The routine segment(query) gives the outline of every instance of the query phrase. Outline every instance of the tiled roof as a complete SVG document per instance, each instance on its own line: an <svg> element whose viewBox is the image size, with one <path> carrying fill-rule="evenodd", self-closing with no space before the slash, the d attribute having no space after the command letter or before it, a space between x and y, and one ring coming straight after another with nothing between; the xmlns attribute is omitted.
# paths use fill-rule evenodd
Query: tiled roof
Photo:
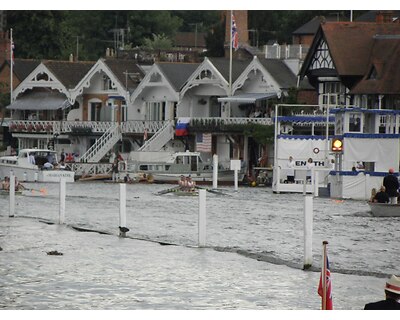
<svg viewBox="0 0 400 320"><path fill-rule="evenodd" d="M286 88L296 87L297 83L297 79L296 76L290 69L282 60L276 59L272 59L258 58L260 62L264 67L278 83L280 86L280 88Z"/></svg>
<svg viewBox="0 0 400 320"><path fill-rule="evenodd" d="M346 22L332 23L328 22L321 25L324 37L327 42L331 56L334 62L338 74L342 76L364 76L369 62L369 57L374 41L373 36L378 35L387 35L400 34L400 24L396 23L374 23L352 22Z"/></svg>
<svg viewBox="0 0 400 320"><path fill-rule="evenodd" d="M199 63L157 63L157 64L164 74L167 77L171 84L177 92L180 90L199 65Z"/></svg>
<svg viewBox="0 0 400 320"><path fill-rule="evenodd" d="M400 35L392 37L375 37L366 74L362 80L351 90L350 94L398 94L400 91ZM371 71L374 70L375 75L371 77Z"/></svg>
<svg viewBox="0 0 400 320"><path fill-rule="evenodd" d="M123 86L128 85L128 89L135 89L143 78L144 74L143 70L140 68L135 60L111 59L103 59L104 62L110 69L118 79ZM128 72L128 77L126 77L126 72Z"/></svg>
<svg viewBox="0 0 400 320"><path fill-rule="evenodd" d="M208 58L210 61L217 69L222 75L224 77L226 81L229 81L229 66L230 62L229 58ZM232 65L232 83L236 81L239 76L240 76L251 61L252 60L233 60Z"/></svg>
<svg viewBox="0 0 400 320"><path fill-rule="evenodd" d="M40 64L40 60L22 59L14 59L14 62L13 71L20 81L22 81Z"/></svg>
<svg viewBox="0 0 400 320"><path fill-rule="evenodd" d="M298 35L315 34L317 31L321 23L321 22L325 20L325 17L321 16L317 16L315 17L303 25L293 32L291 33L294 35Z"/></svg>
<svg viewBox="0 0 400 320"><path fill-rule="evenodd" d="M197 32L197 39L196 37L196 33L194 32L177 32L174 38L174 46L177 47L193 47L193 49L196 45L198 47L205 48L206 44L205 39L206 33L202 32Z"/></svg>
<svg viewBox="0 0 400 320"><path fill-rule="evenodd" d="M76 87L76 86L93 66L96 62L79 62L59 61L49 60L41 62L57 77L57 79L68 89L72 89Z"/></svg>

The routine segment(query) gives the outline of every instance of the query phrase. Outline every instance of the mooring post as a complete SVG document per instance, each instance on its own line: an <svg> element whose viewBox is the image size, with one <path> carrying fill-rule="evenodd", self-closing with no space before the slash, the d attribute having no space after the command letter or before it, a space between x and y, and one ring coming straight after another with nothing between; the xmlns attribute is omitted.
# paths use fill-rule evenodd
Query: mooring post
<svg viewBox="0 0 400 320"><path fill-rule="evenodd" d="M126 184L124 183L120 183L120 201L119 220L119 232L120 230L119 236L122 237L126 237L126 232L130 231L129 230L126 226Z"/></svg>
<svg viewBox="0 0 400 320"><path fill-rule="evenodd" d="M198 246L201 247L205 247L206 243L206 190L200 188L199 193L199 206L198 227Z"/></svg>
<svg viewBox="0 0 400 320"><path fill-rule="evenodd" d="M213 189L217 189L218 185L218 156L219 155L215 154L213 156Z"/></svg>
<svg viewBox="0 0 400 320"><path fill-rule="evenodd" d="M319 171L315 170L314 173L314 196L317 197L319 196Z"/></svg>
<svg viewBox="0 0 400 320"><path fill-rule="evenodd" d="M66 195L66 182L65 178L60 178L59 195L59 224L64 224L65 220L65 213Z"/></svg>
<svg viewBox="0 0 400 320"><path fill-rule="evenodd" d="M10 198L9 209L9 217L14 217L15 213L15 177L13 172L11 169L10 174L10 179L9 194Z"/></svg>
<svg viewBox="0 0 400 320"><path fill-rule="evenodd" d="M313 196L307 195L304 198L304 269L309 269L312 265L312 245L313 223Z"/></svg>

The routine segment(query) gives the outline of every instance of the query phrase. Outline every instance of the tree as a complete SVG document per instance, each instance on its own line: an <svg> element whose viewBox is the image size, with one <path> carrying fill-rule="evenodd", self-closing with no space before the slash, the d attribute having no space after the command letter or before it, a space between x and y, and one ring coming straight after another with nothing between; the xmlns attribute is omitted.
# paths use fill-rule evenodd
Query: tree
<svg viewBox="0 0 400 320"><path fill-rule="evenodd" d="M145 38L143 48L158 52L158 56L160 59L161 51L170 49L172 46L172 41L164 34L156 35L158 34L153 34L153 39Z"/></svg>

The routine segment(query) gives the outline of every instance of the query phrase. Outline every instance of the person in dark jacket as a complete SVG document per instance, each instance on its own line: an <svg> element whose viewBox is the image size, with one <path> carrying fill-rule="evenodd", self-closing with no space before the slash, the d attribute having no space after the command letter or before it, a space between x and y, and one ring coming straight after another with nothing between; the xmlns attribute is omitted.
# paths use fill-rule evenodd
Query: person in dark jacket
<svg viewBox="0 0 400 320"><path fill-rule="evenodd" d="M365 305L364 310L400 310L400 278L392 275L390 279L386 282L385 291L386 299L377 302L369 303Z"/></svg>
<svg viewBox="0 0 400 320"><path fill-rule="evenodd" d="M394 170L395 169L391 168L389 170L389 174L385 176L383 180L383 184L390 199L390 203L393 204L397 204L398 191L399 187L399 183L398 179L394 174Z"/></svg>
<svg viewBox="0 0 400 320"><path fill-rule="evenodd" d="M373 200L373 202L384 203L389 203L389 197L387 193L386 192L386 188L383 186L381 186L380 191L377 193L376 194Z"/></svg>

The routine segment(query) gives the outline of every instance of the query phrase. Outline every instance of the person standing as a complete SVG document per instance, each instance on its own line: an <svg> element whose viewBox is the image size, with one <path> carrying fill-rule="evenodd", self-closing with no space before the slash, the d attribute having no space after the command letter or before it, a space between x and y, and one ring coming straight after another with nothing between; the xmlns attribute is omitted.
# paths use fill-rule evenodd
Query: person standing
<svg viewBox="0 0 400 320"><path fill-rule="evenodd" d="M378 302L368 303L365 305L364 310L400 310L400 278L392 275L390 279L386 282L385 289L384 288L386 299L379 301Z"/></svg>
<svg viewBox="0 0 400 320"><path fill-rule="evenodd" d="M306 180L311 182L312 176L312 170L314 167L313 159L311 158L310 157L307 161L306 168L307 169L306 176Z"/></svg>
<svg viewBox="0 0 400 320"><path fill-rule="evenodd" d="M289 156L289 158L287 164L287 182L290 183L294 183L295 181L295 169L294 171L295 166L295 162L292 156Z"/></svg>
<svg viewBox="0 0 400 320"><path fill-rule="evenodd" d="M384 177L383 181L383 185L384 185L386 189L386 193L388 194L390 201L391 204L397 204L398 191L399 187L399 182L396 176L394 176L394 170L395 169L391 168L389 170L389 174Z"/></svg>

